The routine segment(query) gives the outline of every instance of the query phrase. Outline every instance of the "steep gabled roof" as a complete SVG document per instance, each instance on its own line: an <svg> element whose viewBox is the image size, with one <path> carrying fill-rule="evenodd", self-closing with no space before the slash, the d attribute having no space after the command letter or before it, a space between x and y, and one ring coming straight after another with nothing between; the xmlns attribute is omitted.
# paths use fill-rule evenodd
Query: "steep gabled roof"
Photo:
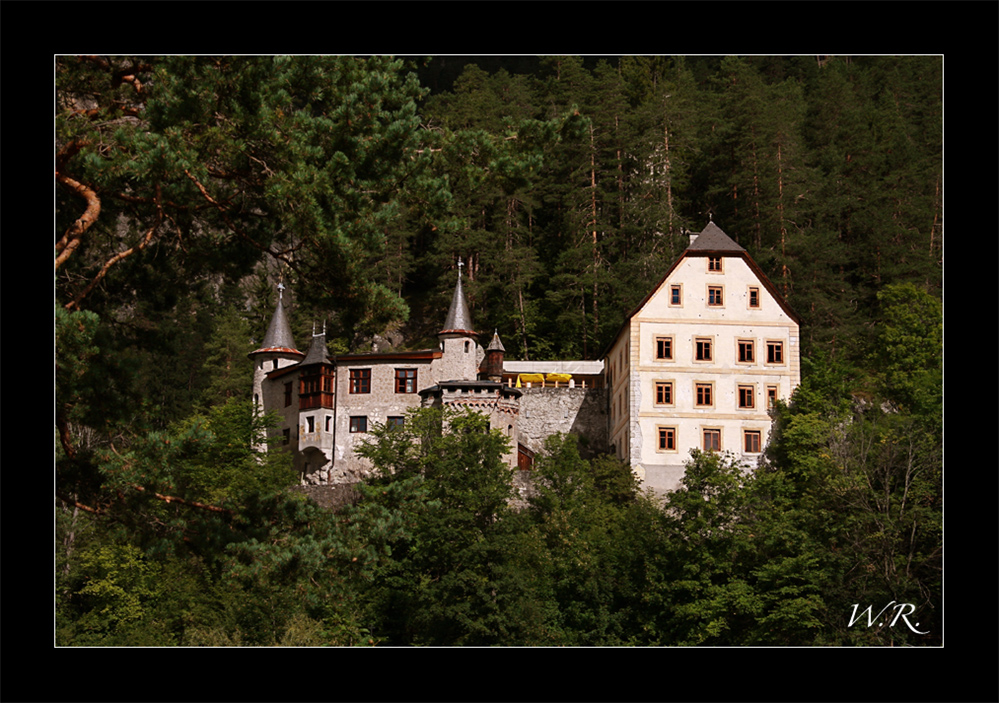
<svg viewBox="0 0 999 703"><path fill-rule="evenodd" d="M604 358L616 342L631 320L661 288L683 259L689 256L705 256L709 254L720 254L724 256L736 256L743 259L785 313L796 323L800 324L800 320L775 287L744 248L731 239L723 230L711 221L695 238L673 263L658 282L627 316L618 332L602 351L600 358Z"/></svg>

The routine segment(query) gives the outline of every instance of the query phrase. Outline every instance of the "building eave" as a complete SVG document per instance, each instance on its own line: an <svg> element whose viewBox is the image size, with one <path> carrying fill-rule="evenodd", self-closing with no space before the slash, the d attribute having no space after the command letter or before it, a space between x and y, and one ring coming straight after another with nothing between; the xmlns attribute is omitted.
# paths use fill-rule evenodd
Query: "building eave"
<svg viewBox="0 0 999 703"><path fill-rule="evenodd" d="M684 259L690 257L723 256L733 258L740 258L746 262L750 269L782 309L794 323L800 325L800 319L777 289L752 258L744 249L737 250L729 249L688 249L681 253L658 282L628 314L618 331L608 345L604 347L599 358L603 359L617 343L621 336L629 326L632 319L662 287Z"/></svg>
<svg viewBox="0 0 999 703"><path fill-rule="evenodd" d="M252 351L247 356L251 358L259 354L269 353L290 354L305 358L306 354L296 349L287 347L265 347Z"/></svg>
<svg viewBox="0 0 999 703"><path fill-rule="evenodd" d="M429 350L404 351L400 352L379 352L337 355L335 359L337 363L359 363L381 361L427 361L442 358L442 352L436 348Z"/></svg>

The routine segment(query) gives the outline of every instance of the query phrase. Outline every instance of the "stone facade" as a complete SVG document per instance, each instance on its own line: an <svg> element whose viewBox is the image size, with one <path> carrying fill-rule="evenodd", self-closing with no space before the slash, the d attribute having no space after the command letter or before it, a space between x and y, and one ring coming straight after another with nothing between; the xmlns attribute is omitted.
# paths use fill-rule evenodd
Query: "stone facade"
<svg viewBox="0 0 999 703"><path fill-rule="evenodd" d="M604 388L560 387L549 386L524 388L520 403L519 443L534 453L540 452L547 437L557 433L576 434L580 439L581 452L585 455L607 452L609 448L608 437L607 396Z"/></svg>
<svg viewBox="0 0 999 703"><path fill-rule="evenodd" d="M619 333L598 361L505 361L503 345L496 333L485 351L479 344L464 297L460 269L450 308L435 349L328 356L324 334L315 334L306 354L296 350L280 301L262 346L250 355L254 365L254 398L263 410L275 410L281 419L280 434L295 460L304 484L335 484L355 482L371 470L356 450L377 424L402 422L409 409L447 405L469 407L488 416L492 427L510 438L510 467L528 468L548 437L556 433L575 433L584 454L611 452L630 464L646 487L670 491L679 484L691 448L733 452L752 465L764 449L770 430L769 406L775 399L788 399L800 380L798 319L742 247L711 223L698 235L639 306L628 315Z"/></svg>

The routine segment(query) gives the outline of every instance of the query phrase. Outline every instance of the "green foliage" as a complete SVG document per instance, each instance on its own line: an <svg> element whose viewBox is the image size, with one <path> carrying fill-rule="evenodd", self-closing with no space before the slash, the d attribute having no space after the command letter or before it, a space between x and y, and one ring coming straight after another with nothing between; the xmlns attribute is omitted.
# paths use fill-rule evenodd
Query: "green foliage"
<svg viewBox="0 0 999 703"><path fill-rule="evenodd" d="M941 63L939 57L620 57L616 62L544 56L532 76L469 65L450 91L428 94L405 61L384 57L86 57L56 60L57 237L56 298L56 638L63 645L744 645L939 644L942 618ZM750 474L725 455L692 455L683 486L662 505L637 493L633 472L612 457L582 458L573 438L554 437L538 457L528 507L514 510L507 443L477 416L425 410L411 415L402 430L379 428L365 454L381 475L358 489L362 500L333 514L285 490L295 479L286 453L259 454L268 421L248 406L251 341L273 309L273 278L291 284L296 330L325 318L337 350L348 351L355 336L404 327L413 346L433 337L448 301L458 256L466 263L466 291L480 329L498 328L511 357L595 359L632 309L710 216L750 251L802 319L802 384L789 404L777 406L766 459ZM880 606L893 600L918 607L919 630L849 625L852 604ZM66 178L90 188L100 200L100 215L70 242L87 203Z"/></svg>
<svg viewBox="0 0 999 703"><path fill-rule="evenodd" d="M886 398L917 414L940 414L942 402L942 307L940 301L911 284L884 287L877 295L881 308L881 321L877 328L871 360L871 367L877 369L882 391Z"/></svg>
<svg viewBox="0 0 999 703"><path fill-rule="evenodd" d="M192 416L178 427L178 437L191 437L202 444L186 463L176 465L175 474L178 486L194 498L213 504L239 503L245 496L254 494L269 495L288 487L296 480L289 453L277 451L277 441L267 439L267 430L276 425L276 417L261 415L251 400L230 400L224 404L211 407L205 415ZM269 442L272 451L260 452Z"/></svg>

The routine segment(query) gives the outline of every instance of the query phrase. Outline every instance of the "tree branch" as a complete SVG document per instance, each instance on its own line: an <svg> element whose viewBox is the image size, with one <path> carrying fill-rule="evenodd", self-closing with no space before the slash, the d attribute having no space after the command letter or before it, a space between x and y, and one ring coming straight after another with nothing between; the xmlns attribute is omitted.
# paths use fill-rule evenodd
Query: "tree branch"
<svg viewBox="0 0 999 703"><path fill-rule="evenodd" d="M152 241L155 232L163 221L163 213L159 205L159 186L157 186L157 195L156 199L158 215L156 221L143 237L139 244L116 254L109 259L90 283L70 302L63 307L67 310L78 309L81 302L105 276L110 268L115 264L134 253L143 249Z"/></svg>
<svg viewBox="0 0 999 703"><path fill-rule="evenodd" d="M168 503L175 502L184 505L210 511L230 515L234 513L230 510L216 506L188 500L175 496L171 496L158 493L154 491L148 491L149 495L153 496ZM137 484L128 484L133 488L141 492L147 492L146 488Z"/></svg>
<svg viewBox="0 0 999 703"><path fill-rule="evenodd" d="M98 218L101 208L101 202L95 191L83 184L71 178L63 172L64 164L86 144L77 140L68 145L57 154L55 178L57 182L65 186L86 201L87 206L84 213L71 226L56 244L57 256L55 262L56 270L73 253L78 246L83 235Z"/></svg>

